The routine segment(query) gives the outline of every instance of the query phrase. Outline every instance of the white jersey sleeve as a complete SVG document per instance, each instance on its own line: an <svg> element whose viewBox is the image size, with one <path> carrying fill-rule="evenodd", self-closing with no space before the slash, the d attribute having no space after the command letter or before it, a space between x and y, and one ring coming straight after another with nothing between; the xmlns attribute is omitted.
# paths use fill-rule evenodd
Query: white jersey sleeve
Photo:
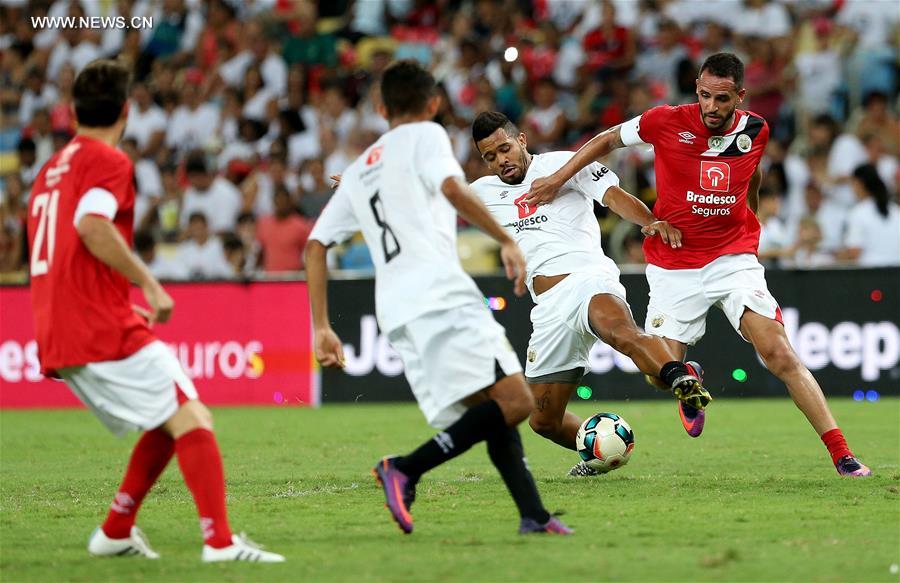
<svg viewBox="0 0 900 583"><path fill-rule="evenodd" d="M639 135L641 116L638 116L621 124L620 129L620 134L622 141L625 146L630 146L647 143Z"/></svg>
<svg viewBox="0 0 900 583"><path fill-rule="evenodd" d="M329 201L317 220L309 237L322 243L327 246L343 242L360 230L360 225L354 212L347 189L342 183Z"/></svg>
<svg viewBox="0 0 900 583"><path fill-rule="evenodd" d="M607 191L610 187L619 186L619 181L618 176L607 167L597 162L592 162L570 179L578 191L582 192L585 196L596 201L605 207L604 198Z"/></svg>
<svg viewBox="0 0 900 583"><path fill-rule="evenodd" d="M415 167L428 190L440 193L442 184L447 177L457 176L464 179L465 175L459 163L454 156L452 145L446 130L436 123L421 124L417 143L413 153Z"/></svg>

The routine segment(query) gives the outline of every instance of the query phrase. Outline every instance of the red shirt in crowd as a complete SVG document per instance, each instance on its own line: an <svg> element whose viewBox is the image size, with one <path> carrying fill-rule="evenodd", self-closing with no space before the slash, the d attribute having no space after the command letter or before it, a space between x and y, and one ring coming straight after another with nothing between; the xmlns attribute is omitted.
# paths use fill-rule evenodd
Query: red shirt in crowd
<svg viewBox="0 0 900 583"><path fill-rule="evenodd" d="M257 228L257 238L260 242L263 252L263 266L265 272L299 271L303 268L302 257L307 240L312 229L312 222L295 214L282 219L272 216L261 218Z"/></svg>

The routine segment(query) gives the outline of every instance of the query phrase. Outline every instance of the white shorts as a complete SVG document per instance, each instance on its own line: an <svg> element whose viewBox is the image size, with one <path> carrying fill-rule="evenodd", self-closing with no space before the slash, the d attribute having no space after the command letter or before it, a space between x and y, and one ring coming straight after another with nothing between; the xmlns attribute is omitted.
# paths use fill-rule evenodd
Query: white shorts
<svg viewBox="0 0 900 583"><path fill-rule="evenodd" d="M388 333L388 339L403 361L406 377L419 406L430 425L442 429L454 423L467 409L459 402L473 394L494 384L500 378L521 372L521 365L505 334L505 330L495 320L485 304L476 303L453 309L428 313Z"/></svg>
<svg viewBox="0 0 900 583"><path fill-rule="evenodd" d="M159 427L175 413L179 406L179 390L182 394L181 400L198 399L195 387L170 349L162 342L157 340L145 346L130 356L121 360L90 363L86 365L63 368L58 371L69 387L112 433L120 437L131 430L149 430Z"/></svg>
<svg viewBox="0 0 900 583"><path fill-rule="evenodd" d="M645 327L647 333L676 340L691 346L702 338L705 332L707 313L712 306L717 306L722 310L733 327L740 334L741 318L746 308L768 318L781 321L781 311L777 302L768 290L762 266L755 255L749 254L723 255L700 269L667 270L653 265L647 265L646 274L650 290L650 296Z"/></svg>
<svg viewBox="0 0 900 583"><path fill-rule="evenodd" d="M597 338L589 323L589 305L592 298L599 294L609 294L619 298L627 305L625 288L617 278L602 274L573 273L537 297L537 303L530 313L533 329L527 353L525 373L527 379L582 367L585 373L590 370L588 355Z"/></svg>

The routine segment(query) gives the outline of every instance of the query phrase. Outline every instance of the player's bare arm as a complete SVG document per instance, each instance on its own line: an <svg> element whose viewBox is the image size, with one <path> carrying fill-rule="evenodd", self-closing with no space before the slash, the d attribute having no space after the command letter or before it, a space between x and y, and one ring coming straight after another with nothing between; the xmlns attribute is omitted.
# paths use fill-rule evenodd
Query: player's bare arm
<svg viewBox="0 0 900 583"><path fill-rule="evenodd" d="M460 216L486 233L501 245L501 257L508 279L514 280L514 291L517 296L522 296L525 292L525 285L526 263L519 247L496 220L477 195L461 178L455 177L446 178L441 186L442 192L457 211Z"/></svg>
<svg viewBox="0 0 900 583"><path fill-rule="evenodd" d="M758 210L759 196L759 190L762 178L762 171L760 166L757 166L751 177L748 188L747 197L747 204L754 214L757 214Z"/></svg>
<svg viewBox="0 0 900 583"><path fill-rule="evenodd" d="M660 236L663 242L674 248L681 247L681 231L666 221L659 220L642 201L617 186L611 186L604 195L604 201L610 210L624 219L642 227L641 231L647 237Z"/></svg>
<svg viewBox="0 0 900 583"><path fill-rule="evenodd" d="M307 245L305 256L308 292L310 300L314 332L314 348L316 358L322 366L343 368L345 364L342 342L330 325L328 316L327 289L328 274L326 259L327 247L318 240L310 239Z"/></svg>
<svg viewBox="0 0 900 583"><path fill-rule="evenodd" d="M108 219L95 215L86 215L78 221L77 230L80 238L92 255L136 284L140 286L150 309L148 320L151 324L156 321L165 322L170 318L175 303L140 259L132 253L118 229Z"/></svg>
<svg viewBox="0 0 900 583"><path fill-rule="evenodd" d="M547 177L539 178L533 182L526 203L533 205L546 204L554 199L563 185L576 174L591 163L603 159L612 151L625 146L621 137L621 125L618 125L596 136L579 149L569 161L553 174Z"/></svg>

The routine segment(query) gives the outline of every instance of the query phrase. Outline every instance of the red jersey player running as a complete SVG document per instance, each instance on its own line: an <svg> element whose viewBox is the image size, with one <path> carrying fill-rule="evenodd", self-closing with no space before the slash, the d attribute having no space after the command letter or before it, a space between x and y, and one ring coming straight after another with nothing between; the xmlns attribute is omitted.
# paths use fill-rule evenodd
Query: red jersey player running
<svg viewBox="0 0 900 583"><path fill-rule="evenodd" d="M195 387L169 349L148 328L155 321L165 322L172 315L173 301L129 247L132 236L135 195L133 166L128 156L115 148L127 122L128 69L115 61L101 60L88 64L77 77L72 92L79 128L76 137L46 163L34 183L28 210L31 288L39 356L44 374L61 378L113 433L121 436L129 430L144 430L134 449L124 477L102 526L93 531L87 550L94 556L141 556L155 560L158 556L134 522L143 499L174 455L198 509L204 542L201 557L204 562L239 560L282 563L283 556L261 550L244 536L232 535L227 519L223 468L209 410L198 400ZM151 310L133 308L129 300L129 280L139 285Z"/></svg>
<svg viewBox="0 0 900 583"><path fill-rule="evenodd" d="M786 384L791 396L825 443L839 474L849 476L870 476L872 471L854 457L832 415L818 383L792 350L781 322L781 310L767 288L763 268L756 257L761 227L755 215L761 174L759 163L770 134L765 120L754 113L736 109L745 96L743 63L733 54L721 53L710 56L702 66L696 84L699 103L676 106L660 106L593 138L553 175L533 182L528 203L539 204L552 200L562 186L582 168L623 146L647 143L655 146L655 167L658 198L652 212L682 231L682 246L676 249L656 237L645 239L644 250L649 264L646 273L651 292L645 330L666 339L683 361L688 346L703 338L707 311L714 305L721 308L736 331L755 347L768 369ZM705 415L681 406L681 415Z"/></svg>

